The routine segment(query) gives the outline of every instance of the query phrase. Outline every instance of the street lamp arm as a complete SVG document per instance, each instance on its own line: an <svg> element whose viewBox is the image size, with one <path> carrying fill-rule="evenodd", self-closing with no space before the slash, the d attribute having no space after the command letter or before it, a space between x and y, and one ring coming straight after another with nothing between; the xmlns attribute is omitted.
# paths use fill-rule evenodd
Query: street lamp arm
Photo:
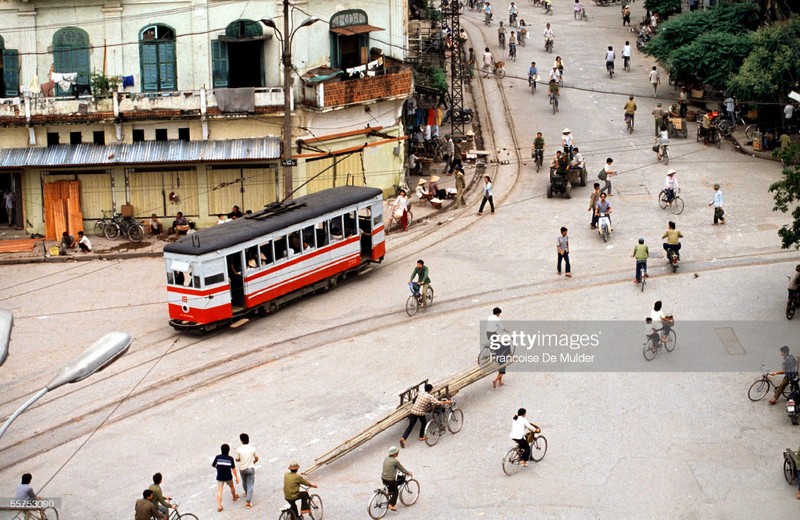
<svg viewBox="0 0 800 520"><path fill-rule="evenodd" d="M111 332L102 337L90 346L76 359L63 368L61 372L47 385L48 389L52 390L66 384L80 381L95 373L104 369L125 353L131 345L132 339L129 334L121 332Z"/></svg>
<svg viewBox="0 0 800 520"><path fill-rule="evenodd" d="M283 44L284 42L283 34L278 28L276 23L271 17L267 17L260 20L266 27L273 29L276 34L277 39Z"/></svg>
<svg viewBox="0 0 800 520"><path fill-rule="evenodd" d="M8 356L10 340L14 322L13 314L9 311L0 309L0 366L2 366Z"/></svg>
<svg viewBox="0 0 800 520"><path fill-rule="evenodd" d="M26 410L39 399L45 395L49 390L47 386L39 391L21 406L18 410L13 413L0 429L0 438L2 437L9 427L14 420L22 413Z"/></svg>

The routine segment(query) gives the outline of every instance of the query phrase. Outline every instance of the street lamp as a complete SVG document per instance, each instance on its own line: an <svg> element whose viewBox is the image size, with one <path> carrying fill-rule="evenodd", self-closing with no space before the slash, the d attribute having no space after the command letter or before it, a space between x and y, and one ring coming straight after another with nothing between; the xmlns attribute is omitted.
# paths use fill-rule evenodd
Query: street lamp
<svg viewBox="0 0 800 520"><path fill-rule="evenodd" d="M132 339L127 333L117 332L112 332L107 334L90 346L76 359L63 368L59 374L47 385L32 397L10 416L0 430L0 438L5 433L12 422L29 407L48 392L66 384L78 382L103 369L110 365L125 353L131 345Z"/></svg>
<svg viewBox="0 0 800 520"><path fill-rule="evenodd" d="M283 33L279 30L274 20L269 17L260 20L264 25L274 30L281 45L283 72L284 106L283 143L283 156L282 160L284 191L284 200L290 199L293 191L292 167L293 169L292 148L291 88L292 80L292 41L295 34L300 28L309 26L318 21L318 17L308 17L292 30L290 28L289 0L283 0Z"/></svg>
<svg viewBox="0 0 800 520"><path fill-rule="evenodd" d="M11 332L13 328L13 314L9 311L0 309L0 366L2 366L8 356Z"/></svg>

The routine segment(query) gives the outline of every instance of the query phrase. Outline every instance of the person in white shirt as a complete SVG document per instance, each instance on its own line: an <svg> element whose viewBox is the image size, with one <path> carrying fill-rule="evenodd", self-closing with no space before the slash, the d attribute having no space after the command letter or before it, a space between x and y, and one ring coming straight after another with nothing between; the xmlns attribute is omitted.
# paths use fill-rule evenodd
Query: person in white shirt
<svg viewBox="0 0 800 520"><path fill-rule="evenodd" d="M554 41L554 33L551 27L550 23L547 23L543 34L545 41L546 45L548 40Z"/></svg>
<svg viewBox="0 0 800 520"><path fill-rule="evenodd" d="M653 96L655 99L658 85L660 84L660 77L656 66L653 66L649 74L649 81L653 90Z"/></svg>
<svg viewBox="0 0 800 520"><path fill-rule="evenodd" d="M676 176L675 176L677 172L673 169L670 169L667 174L664 187L668 202L671 202L675 195L679 193L680 189Z"/></svg>
<svg viewBox="0 0 800 520"><path fill-rule="evenodd" d="M621 52L623 59L624 67L629 70L630 66L630 61L632 54L632 48L629 42L630 41L626 41Z"/></svg>
<svg viewBox="0 0 800 520"><path fill-rule="evenodd" d="M735 99L730 96L725 99L723 103L725 104L726 112L731 121L731 123L735 124Z"/></svg>
<svg viewBox="0 0 800 520"><path fill-rule="evenodd" d="M653 329L660 332L661 341L665 341L670 330L670 326L673 324L673 320L662 311L662 303L660 300L655 302L654 307L650 315L652 319L652 325Z"/></svg>
<svg viewBox="0 0 800 520"><path fill-rule="evenodd" d="M500 333L507 332L500 318L502 310L498 307L494 307L492 316L487 319L487 329L486 333L490 343L490 348L493 344L498 345ZM493 388L504 385L502 379L506 372L505 367L501 366L496 377L492 382ZM500 343L498 347L493 350L493 356L501 357L510 353L508 347Z"/></svg>
<svg viewBox="0 0 800 520"><path fill-rule="evenodd" d="M400 221L404 231L408 226L407 216L408 201L405 190L400 190L400 193L394 203L392 209L394 217Z"/></svg>
<svg viewBox="0 0 800 520"><path fill-rule="evenodd" d="M669 131L666 125L662 124L660 128L658 139L658 148L657 157L660 161L663 156L665 148L669 145Z"/></svg>
<svg viewBox="0 0 800 520"><path fill-rule="evenodd" d="M488 78L490 73L492 72L494 61L492 54L487 46L483 55L483 64L484 78Z"/></svg>
<svg viewBox="0 0 800 520"><path fill-rule="evenodd" d="M608 71L614 71L614 66L615 54L612 46L608 46L608 48L606 54L606 66Z"/></svg>
<svg viewBox="0 0 800 520"><path fill-rule="evenodd" d="M520 408L517 413L513 418L512 427L510 438L516 442L522 451L520 464L524 467L527 467L527 461L530 460L531 451L530 444L527 439L527 432L540 433L540 428L536 425L531 423L525 418L526 414L526 409Z"/></svg>
<svg viewBox="0 0 800 520"><path fill-rule="evenodd" d="M249 509L252 507L252 500L255 472L255 464L259 459L255 447L249 444L249 435L245 433L241 433L239 438L243 445L236 449L236 460L239 464L239 470L245 494L246 508Z"/></svg>
<svg viewBox="0 0 800 520"><path fill-rule="evenodd" d="M227 217L223 214L219 214L218 217L217 225L223 224L229 221Z"/></svg>
<svg viewBox="0 0 800 520"><path fill-rule="evenodd" d="M92 246L91 242L87 236L86 237L83 231L79 231L78 234L79 239L78 244L79 248L81 249L83 253L88 253L92 251Z"/></svg>

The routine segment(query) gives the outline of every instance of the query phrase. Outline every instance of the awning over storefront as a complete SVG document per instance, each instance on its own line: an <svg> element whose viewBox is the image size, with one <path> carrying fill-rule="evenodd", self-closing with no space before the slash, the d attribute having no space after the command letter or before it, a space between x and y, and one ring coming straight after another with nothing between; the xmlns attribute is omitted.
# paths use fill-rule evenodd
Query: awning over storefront
<svg viewBox="0 0 800 520"><path fill-rule="evenodd" d="M267 137L265 138L239 139L219 141L146 141L129 144L96 145L92 144L62 145L43 147L0 149L0 169L73 167L82 166L132 165L143 164L218 162L279 159L281 150L281 142L279 137Z"/></svg>
<svg viewBox="0 0 800 520"><path fill-rule="evenodd" d="M348 26L331 28L330 32L346 36L350 36L360 34L377 31L382 31L386 29L373 26L366 24L360 24L358 25L350 25Z"/></svg>

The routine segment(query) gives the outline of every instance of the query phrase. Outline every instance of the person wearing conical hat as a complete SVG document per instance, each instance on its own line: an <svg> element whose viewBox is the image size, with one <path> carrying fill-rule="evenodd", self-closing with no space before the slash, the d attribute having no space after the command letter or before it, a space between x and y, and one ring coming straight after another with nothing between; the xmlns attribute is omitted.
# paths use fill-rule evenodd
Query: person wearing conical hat
<svg viewBox="0 0 800 520"><path fill-rule="evenodd" d="M573 136L569 128L565 128L562 132L562 145L567 161L571 161L573 157L573 149L575 144Z"/></svg>

